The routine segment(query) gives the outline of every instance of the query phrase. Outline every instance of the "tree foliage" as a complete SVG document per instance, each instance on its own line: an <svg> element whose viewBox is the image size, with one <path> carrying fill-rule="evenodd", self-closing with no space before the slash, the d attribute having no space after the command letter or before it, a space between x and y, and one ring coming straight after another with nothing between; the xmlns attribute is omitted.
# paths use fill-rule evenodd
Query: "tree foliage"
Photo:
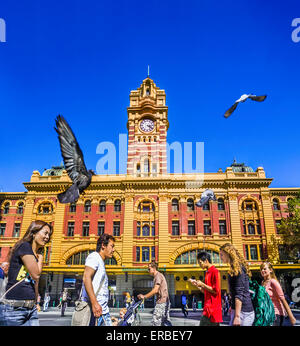
<svg viewBox="0 0 300 346"><path fill-rule="evenodd" d="M299 260L300 250L300 190L297 196L288 200L288 207L285 212L289 213L287 217L282 219L281 223L278 227L279 233L280 234L283 246L283 250L287 258L294 260Z"/></svg>

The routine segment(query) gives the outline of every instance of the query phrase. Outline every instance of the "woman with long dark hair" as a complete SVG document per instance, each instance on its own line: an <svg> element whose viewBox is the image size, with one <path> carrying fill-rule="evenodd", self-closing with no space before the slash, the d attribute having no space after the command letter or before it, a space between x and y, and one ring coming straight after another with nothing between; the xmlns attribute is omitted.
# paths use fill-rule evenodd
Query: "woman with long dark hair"
<svg viewBox="0 0 300 346"><path fill-rule="evenodd" d="M43 251L44 247L50 240L53 231L51 225L43 221L37 220L31 223L22 239L17 242L12 249L10 254L9 263L8 280L5 293L0 302L0 326L18 326L22 325L27 326L38 326L39 324L36 303L38 296L38 285L40 276L42 271L43 261Z"/></svg>

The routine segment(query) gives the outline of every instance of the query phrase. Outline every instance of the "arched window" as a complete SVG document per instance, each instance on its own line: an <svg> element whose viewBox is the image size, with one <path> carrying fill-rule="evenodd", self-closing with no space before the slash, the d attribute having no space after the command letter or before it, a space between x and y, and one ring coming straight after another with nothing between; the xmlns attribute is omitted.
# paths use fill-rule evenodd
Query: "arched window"
<svg viewBox="0 0 300 346"><path fill-rule="evenodd" d="M274 200L273 198L273 210L280 210L280 207L279 200L275 198Z"/></svg>
<svg viewBox="0 0 300 346"><path fill-rule="evenodd" d="M183 253L177 257L174 263L175 264L183 265L184 264L197 264L197 255L204 249L197 249ZM216 264L220 264L221 262L220 256L218 252L210 250L204 250L207 252L211 255L211 259L212 263Z"/></svg>
<svg viewBox="0 0 300 346"><path fill-rule="evenodd" d="M187 210L189 211L193 211L194 209L194 200L190 198L187 200Z"/></svg>
<svg viewBox="0 0 300 346"><path fill-rule="evenodd" d="M207 211L210 210L210 206L209 201L203 205L202 209Z"/></svg>
<svg viewBox="0 0 300 346"><path fill-rule="evenodd" d="M218 210L225 210L225 206L224 201L222 198L219 198L218 201Z"/></svg>
<svg viewBox="0 0 300 346"><path fill-rule="evenodd" d="M141 212L146 213L153 212L155 211L155 207L153 203L154 202L148 201L142 201L138 206L138 211Z"/></svg>
<svg viewBox="0 0 300 346"><path fill-rule="evenodd" d="M99 206L99 211L101 212L105 212L106 210L106 201L105 200L101 200Z"/></svg>
<svg viewBox="0 0 300 346"><path fill-rule="evenodd" d="M121 200L117 199L116 201L115 199L114 206L114 211L116 212L120 212L121 210Z"/></svg>
<svg viewBox="0 0 300 346"><path fill-rule="evenodd" d="M86 259L91 252L94 252L91 250L87 250L85 251L79 252L74 254L70 257L67 259L66 264L69 265L85 265L85 263ZM106 265L117 265L117 262L115 258L113 257L110 259L106 259L105 262Z"/></svg>
<svg viewBox="0 0 300 346"><path fill-rule="evenodd" d="M69 208L69 212L71 213L75 213L76 211L76 203L71 203Z"/></svg>
<svg viewBox="0 0 300 346"><path fill-rule="evenodd" d="M179 211L179 203L177 199L173 199L172 202L172 211Z"/></svg>
<svg viewBox="0 0 300 346"><path fill-rule="evenodd" d="M9 213L9 209L10 205L8 201L7 203L5 203L3 211L3 214L8 214Z"/></svg>
<svg viewBox="0 0 300 346"><path fill-rule="evenodd" d="M17 213L18 214L23 214L24 207L24 203L22 202L18 204Z"/></svg>
<svg viewBox="0 0 300 346"><path fill-rule="evenodd" d="M248 199L250 200L245 200L242 205L242 210L250 211L257 210L257 205L255 201Z"/></svg>
<svg viewBox="0 0 300 346"><path fill-rule="evenodd" d="M39 206L38 211L39 214L49 214L53 212L53 207L51 203L47 202L43 203Z"/></svg>
<svg viewBox="0 0 300 346"><path fill-rule="evenodd" d="M144 173L149 173L150 171L149 159L147 157L144 161Z"/></svg>
<svg viewBox="0 0 300 346"><path fill-rule="evenodd" d="M89 200L87 200L84 205L84 212L91 212L91 201Z"/></svg>

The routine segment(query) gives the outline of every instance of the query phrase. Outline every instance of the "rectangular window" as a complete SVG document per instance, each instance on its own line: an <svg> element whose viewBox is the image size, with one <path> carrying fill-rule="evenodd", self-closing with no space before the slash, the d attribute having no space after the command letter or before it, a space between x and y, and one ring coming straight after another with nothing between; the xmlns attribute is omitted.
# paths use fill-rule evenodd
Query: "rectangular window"
<svg viewBox="0 0 300 346"><path fill-rule="evenodd" d="M114 221L113 224L113 236L120 236L120 222L118 221Z"/></svg>
<svg viewBox="0 0 300 346"><path fill-rule="evenodd" d="M152 166L152 170L153 176L157 176L157 164L153 164Z"/></svg>
<svg viewBox="0 0 300 346"><path fill-rule="evenodd" d="M73 222L68 222L68 226L67 235L69 237L73 237L74 235L74 229L75 225L74 227L75 223Z"/></svg>
<svg viewBox="0 0 300 346"><path fill-rule="evenodd" d="M246 224L244 219L243 222L243 232L246 236L247 231L246 233Z"/></svg>
<svg viewBox="0 0 300 346"><path fill-rule="evenodd" d="M148 224L144 224L146 225L143 225L142 230L142 235L145 236L150 236L150 228Z"/></svg>
<svg viewBox="0 0 300 346"><path fill-rule="evenodd" d="M154 238L155 234L155 221L153 221L152 224L151 229L152 235Z"/></svg>
<svg viewBox="0 0 300 346"><path fill-rule="evenodd" d="M209 220L205 220L203 221L204 235L211 235L211 221Z"/></svg>
<svg viewBox="0 0 300 346"><path fill-rule="evenodd" d="M226 225L226 220L219 220L219 231L220 235L225 235L227 234Z"/></svg>
<svg viewBox="0 0 300 346"><path fill-rule="evenodd" d="M256 219L256 226L257 234L261 234L261 226L259 218L257 221Z"/></svg>
<svg viewBox="0 0 300 346"><path fill-rule="evenodd" d="M6 227L6 223L1 223L0 226L0 236L4 236Z"/></svg>
<svg viewBox="0 0 300 346"><path fill-rule="evenodd" d="M105 233L105 222L101 221L99 221L98 224L98 236L99 236Z"/></svg>
<svg viewBox="0 0 300 346"><path fill-rule="evenodd" d="M142 247L142 262L149 262L149 247Z"/></svg>
<svg viewBox="0 0 300 346"><path fill-rule="evenodd" d="M141 234L141 223L139 222L137 222L137 236L140 236Z"/></svg>
<svg viewBox="0 0 300 346"><path fill-rule="evenodd" d="M248 245L244 245L245 249L245 256L246 260L249 260L249 250Z"/></svg>
<svg viewBox="0 0 300 346"><path fill-rule="evenodd" d="M251 260L258 260L257 246L255 245L250 245L250 254Z"/></svg>
<svg viewBox="0 0 300 346"><path fill-rule="evenodd" d="M279 234L280 233L279 229L280 223L281 225L281 220L275 220L276 226L276 233Z"/></svg>
<svg viewBox="0 0 300 346"><path fill-rule="evenodd" d="M140 247L136 247L136 261L139 262L140 262Z"/></svg>
<svg viewBox="0 0 300 346"><path fill-rule="evenodd" d="M195 235L195 221L193 220L189 221L188 222L188 235Z"/></svg>
<svg viewBox="0 0 300 346"><path fill-rule="evenodd" d="M152 246L151 249L151 259L154 260L155 260L155 246Z"/></svg>
<svg viewBox="0 0 300 346"><path fill-rule="evenodd" d="M253 221L250 222L252 223L248 223L248 232L250 235L254 235L255 233L255 229Z"/></svg>
<svg viewBox="0 0 300 346"><path fill-rule="evenodd" d="M260 259L263 260L264 260L264 257L263 246L261 243L259 246L259 251Z"/></svg>
<svg viewBox="0 0 300 346"><path fill-rule="evenodd" d="M20 223L15 223L14 226L13 237L19 237L20 235Z"/></svg>
<svg viewBox="0 0 300 346"><path fill-rule="evenodd" d="M89 222L83 222L83 230L82 235L85 236L89 236Z"/></svg>
<svg viewBox="0 0 300 346"><path fill-rule="evenodd" d="M179 221L172 221L172 235L178 236L179 234Z"/></svg>

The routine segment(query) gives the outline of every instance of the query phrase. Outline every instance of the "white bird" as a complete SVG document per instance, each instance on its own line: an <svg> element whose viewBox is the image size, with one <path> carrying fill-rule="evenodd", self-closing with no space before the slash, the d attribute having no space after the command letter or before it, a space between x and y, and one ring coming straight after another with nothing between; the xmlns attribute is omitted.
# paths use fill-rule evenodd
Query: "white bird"
<svg viewBox="0 0 300 346"><path fill-rule="evenodd" d="M254 101L262 102L263 101L266 99L267 95L258 96L250 94L244 94L237 100L236 100L234 104L225 112L224 117L227 118L230 116L237 107L237 106L240 102L244 102L249 98Z"/></svg>

